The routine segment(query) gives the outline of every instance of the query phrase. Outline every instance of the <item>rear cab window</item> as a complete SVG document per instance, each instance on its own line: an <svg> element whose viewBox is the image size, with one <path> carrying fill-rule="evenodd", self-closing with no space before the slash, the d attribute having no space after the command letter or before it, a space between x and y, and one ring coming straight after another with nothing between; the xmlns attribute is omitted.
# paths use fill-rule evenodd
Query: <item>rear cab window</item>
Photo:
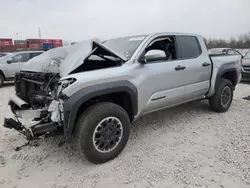
<svg viewBox="0 0 250 188"><path fill-rule="evenodd" d="M181 46L182 54L182 58L185 59L192 59L196 58L201 55L202 51L198 40L197 37L193 36L179 36Z"/></svg>

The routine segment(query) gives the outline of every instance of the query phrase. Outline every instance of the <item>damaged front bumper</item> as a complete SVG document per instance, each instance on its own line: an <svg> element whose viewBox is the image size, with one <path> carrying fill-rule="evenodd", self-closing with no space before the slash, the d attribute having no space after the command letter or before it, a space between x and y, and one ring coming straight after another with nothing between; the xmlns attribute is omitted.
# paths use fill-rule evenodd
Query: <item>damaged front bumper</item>
<svg viewBox="0 0 250 188"><path fill-rule="evenodd" d="M27 140L33 140L34 138L33 133L26 128L19 122L14 120L15 119L10 118L6 118L5 117L3 126L6 128L12 129L12 128L16 130L25 136Z"/></svg>
<svg viewBox="0 0 250 188"><path fill-rule="evenodd" d="M11 118L6 118L5 117L3 126L10 129L14 129L25 136L27 140L31 141L46 133L57 131L61 125L59 124L60 116L59 106L59 102L53 101L52 102L48 109L40 109L32 110L34 109L29 109L29 104L24 101L16 95L12 95L10 98L9 103L10 106L12 111L15 115L15 119ZM27 119L33 119L33 121L40 121L34 125L33 125L28 128L21 123L18 118Z"/></svg>
<svg viewBox="0 0 250 188"><path fill-rule="evenodd" d="M35 139L44 134L50 132L55 131L58 129L58 125L54 122L44 123L39 123L34 125L28 129L18 121L17 121L12 118L6 118L5 117L3 126L6 128L12 129L12 128L16 130L22 134L26 137L26 139L30 141Z"/></svg>

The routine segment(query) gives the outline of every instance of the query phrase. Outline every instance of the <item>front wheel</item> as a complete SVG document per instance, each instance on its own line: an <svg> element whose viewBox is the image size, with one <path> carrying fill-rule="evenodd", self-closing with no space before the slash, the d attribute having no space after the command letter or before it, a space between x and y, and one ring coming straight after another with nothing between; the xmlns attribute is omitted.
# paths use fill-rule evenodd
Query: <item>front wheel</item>
<svg viewBox="0 0 250 188"><path fill-rule="evenodd" d="M4 78L2 74L0 74L0 87L2 87L4 83Z"/></svg>
<svg viewBox="0 0 250 188"><path fill-rule="evenodd" d="M86 111L81 114L76 123L76 126L74 132L75 140L78 148L81 154L85 156L87 160L93 163L103 163L113 159L120 154L126 145L129 137L130 131L130 120L125 110L121 107L113 103L104 102L91 105Z"/></svg>
<svg viewBox="0 0 250 188"><path fill-rule="evenodd" d="M224 112L228 110L231 105L233 98L233 87L232 82L226 79L221 79L220 82L219 86L216 91L214 95L209 99L209 103L212 110L218 112Z"/></svg>

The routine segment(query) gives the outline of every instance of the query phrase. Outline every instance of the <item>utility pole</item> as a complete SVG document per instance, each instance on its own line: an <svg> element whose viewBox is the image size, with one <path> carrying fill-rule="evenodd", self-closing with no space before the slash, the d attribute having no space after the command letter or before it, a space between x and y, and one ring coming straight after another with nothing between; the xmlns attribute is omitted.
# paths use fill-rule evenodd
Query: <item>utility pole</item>
<svg viewBox="0 0 250 188"><path fill-rule="evenodd" d="M42 47L42 43L41 38L42 38L41 34L41 30L39 26L38 29L38 31L40 43L40 49Z"/></svg>
<svg viewBox="0 0 250 188"><path fill-rule="evenodd" d="M17 39L16 43L14 43L18 49L18 31L16 34L16 41Z"/></svg>
<svg viewBox="0 0 250 188"><path fill-rule="evenodd" d="M38 29L39 38L41 41L41 30L39 26Z"/></svg>
<svg viewBox="0 0 250 188"><path fill-rule="evenodd" d="M19 33L17 31L16 36L16 40L18 40L18 35Z"/></svg>

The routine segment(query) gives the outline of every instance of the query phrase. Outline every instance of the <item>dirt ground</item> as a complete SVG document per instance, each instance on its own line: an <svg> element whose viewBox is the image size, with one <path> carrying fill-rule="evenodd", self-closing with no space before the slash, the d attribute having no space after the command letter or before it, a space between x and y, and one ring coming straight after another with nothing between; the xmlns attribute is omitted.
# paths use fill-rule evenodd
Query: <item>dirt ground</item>
<svg viewBox="0 0 250 188"><path fill-rule="evenodd" d="M244 84L238 84L232 105L228 112L220 114L210 111L206 101L192 103L150 114L143 117L133 124L130 139L126 147L119 157L107 163L100 165L94 165L80 158L73 145L67 143L60 146L59 142L63 141L63 136L42 138L28 146L24 147L19 151L14 151L15 147L20 146L27 141L15 131L0 127L0 187L7 188L39 188L72 188L79 187L114 188L153 187L180 188L184 187L225 188L250 188L250 101L242 99L250 94L250 85ZM7 104L9 95L15 92L13 85L8 85L0 89L0 124L2 125L4 117L11 117L12 115Z"/></svg>

